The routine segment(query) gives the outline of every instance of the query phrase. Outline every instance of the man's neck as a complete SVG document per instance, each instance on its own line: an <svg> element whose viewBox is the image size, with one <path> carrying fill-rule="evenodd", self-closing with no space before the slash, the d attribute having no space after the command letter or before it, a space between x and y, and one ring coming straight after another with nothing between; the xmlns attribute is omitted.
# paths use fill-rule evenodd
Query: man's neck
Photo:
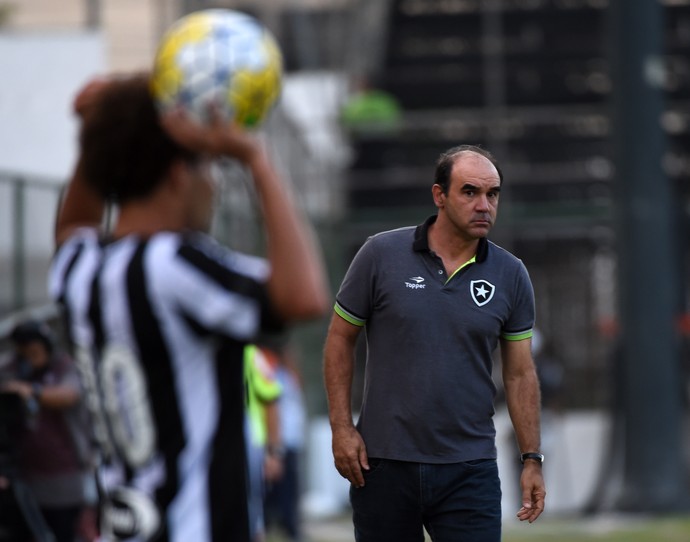
<svg viewBox="0 0 690 542"><path fill-rule="evenodd" d="M441 258L448 274L452 274L459 266L464 264L476 255L479 243L479 239L468 239L458 235L455 231L452 231L445 223L437 221L429 227L428 234L428 238L429 248Z"/></svg>
<svg viewBox="0 0 690 542"><path fill-rule="evenodd" d="M113 233L113 238L120 238L129 235L135 234L144 237L149 237L161 231L179 231L183 229L183 225L181 221L176 218L177 213L173 212L164 205L159 205L154 202L146 201L144 202L132 202L127 204L121 208L117 220Z"/></svg>

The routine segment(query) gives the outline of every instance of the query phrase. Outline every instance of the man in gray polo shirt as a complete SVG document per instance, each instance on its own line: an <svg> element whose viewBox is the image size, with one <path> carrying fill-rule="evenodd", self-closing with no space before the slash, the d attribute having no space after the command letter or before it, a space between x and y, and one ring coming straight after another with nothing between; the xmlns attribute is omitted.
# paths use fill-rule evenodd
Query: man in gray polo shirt
<svg viewBox="0 0 690 542"><path fill-rule="evenodd" d="M521 480L522 506L517 515L520 520L534 521L543 511L545 492L541 468L539 418L540 402L538 382L530 349L534 315L534 296L528 273L521 261L485 238L496 218L502 175L491 153L477 147L463 146L450 149L439 158L432 193L438 212L421 225L380 233L369 238L355 257L340 288L326 342L324 367L336 469L352 483L350 494L357 542L422 542L424 526L435 542L499 542L501 535L501 494L496 461L493 399L496 391L492 376L492 353L500 342L506 399L524 464ZM363 402L356 428L350 411L355 342L362 328L366 329L367 357Z"/></svg>

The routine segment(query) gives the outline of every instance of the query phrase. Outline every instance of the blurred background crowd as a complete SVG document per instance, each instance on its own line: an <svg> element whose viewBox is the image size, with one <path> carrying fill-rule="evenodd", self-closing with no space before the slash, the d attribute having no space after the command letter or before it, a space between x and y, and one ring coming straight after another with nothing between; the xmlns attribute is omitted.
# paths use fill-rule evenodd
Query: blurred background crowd
<svg viewBox="0 0 690 542"><path fill-rule="evenodd" d="M376 0L0 0L0 317L0 343L8 369L16 358L17 326L30 320L56 328L56 311L47 301L46 273L52 252L52 229L58 198L76 156L76 125L69 108L74 93L92 74L149 68L157 42L167 27L184 13L218 6L248 11L263 21L279 39L286 63L283 96L263 130L268 145L319 232L333 286L339 283L356 249L374 232L420 222L434 211L430 194L434 161L440 152L459 143L480 144L500 159L506 179L500 216L491 238L526 262L536 293L538 334L533 347L543 386L545 473L552 512L568 514L606 510L690 510L688 403L690 389L688 243L690 228L690 0ZM339 513L347 503L347 489L333 468L321 372L326 320L298 328L291 339L293 364L301 376L305 419L299 471L301 508L309 517ZM242 250L261 254L263 242L242 170L223 164L224 183L215 218L214 235ZM496 417L505 500L516 500L512 434L499 396ZM627 56L645 58L644 93L626 75ZM639 159L647 152L653 160L643 172ZM636 130L628 130L630 118L641 119ZM87 483L84 504L91 502Z"/></svg>

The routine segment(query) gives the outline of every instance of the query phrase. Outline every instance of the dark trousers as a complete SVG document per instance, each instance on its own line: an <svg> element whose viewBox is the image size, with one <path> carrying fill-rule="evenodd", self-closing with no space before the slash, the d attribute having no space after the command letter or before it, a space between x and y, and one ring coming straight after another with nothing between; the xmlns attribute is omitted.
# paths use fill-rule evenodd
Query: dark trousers
<svg viewBox="0 0 690 542"><path fill-rule="evenodd" d="M41 508L42 513L45 520L55 537L55 542L74 542L76 536L78 520L82 509L79 505L78 507L52 508Z"/></svg>
<svg viewBox="0 0 690 542"><path fill-rule="evenodd" d="M487 459L449 464L425 464L370 458L370 471L365 472L365 485L361 488L351 487L350 493L356 542L424 542L424 527L434 542L501 542L501 492L496 459Z"/></svg>
<svg viewBox="0 0 690 542"><path fill-rule="evenodd" d="M284 470L282 478L268 487L265 500L265 513L267 525L271 526L275 525L281 527L287 535L290 541L297 541L302 540L299 505L300 499L298 451L288 449L284 458Z"/></svg>

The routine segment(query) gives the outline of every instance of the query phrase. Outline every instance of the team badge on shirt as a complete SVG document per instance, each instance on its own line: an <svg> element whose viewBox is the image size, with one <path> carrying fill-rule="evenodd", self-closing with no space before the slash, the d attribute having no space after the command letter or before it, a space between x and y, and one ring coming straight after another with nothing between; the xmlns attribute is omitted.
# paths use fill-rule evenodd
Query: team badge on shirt
<svg viewBox="0 0 690 542"><path fill-rule="evenodd" d="M476 305L480 307L488 303L492 298L495 292L495 286L483 279L481 280L474 280L470 282L470 290L471 296Z"/></svg>

